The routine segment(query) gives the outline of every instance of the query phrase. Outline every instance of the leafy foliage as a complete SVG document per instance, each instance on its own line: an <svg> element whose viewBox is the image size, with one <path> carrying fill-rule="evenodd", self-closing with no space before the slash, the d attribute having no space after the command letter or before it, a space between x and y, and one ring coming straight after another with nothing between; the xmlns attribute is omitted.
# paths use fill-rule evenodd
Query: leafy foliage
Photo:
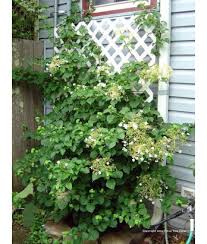
<svg viewBox="0 0 207 244"><path fill-rule="evenodd" d="M71 243L81 243L85 240L96 240L100 234L110 228L114 228L120 223L126 223L130 227L141 226L145 228L149 227L151 215L148 206L153 204L155 199L160 199L163 203L163 209L167 211L173 202L176 187L175 180L171 175L168 166L163 166L163 160L166 158L171 160L179 145L184 142L189 134L190 129L188 125L168 124L164 123L157 110L155 102L147 103L145 94L140 92L143 80L151 77L150 82L158 82L154 77L158 79L167 80L166 74L156 68L152 69L147 63L133 62L125 66L120 73L114 73L112 67L108 66L99 49L91 39L85 28L75 31L73 19L69 18L59 27L59 38L58 46L61 52L53 57L47 66L48 75L40 82L36 82L44 92L46 98L53 105L53 111L42 118L36 118L39 125L33 137L40 142L40 146L31 150L23 159L18 162L17 174L25 185L32 183L34 187L34 202L38 207L42 208L57 221L68 215L73 216L74 226L68 234L72 239Z"/></svg>
<svg viewBox="0 0 207 244"><path fill-rule="evenodd" d="M41 71L35 71L31 68L29 67L25 69L26 68L21 68L17 67L12 70L12 85L15 86L20 84L21 83L34 84L38 86L41 84L41 86L47 82L49 82L51 78L50 77L48 73Z"/></svg>
<svg viewBox="0 0 207 244"><path fill-rule="evenodd" d="M143 4L138 4L138 5L142 10L137 16L135 20L138 26L143 27L152 28L152 32L155 36L156 38L156 42L154 43L154 47L152 51L156 56L159 56L160 54L160 50L164 45L167 42L169 42L168 31L167 26L165 21L161 21L161 16L159 12L156 8L152 9L147 9L147 7Z"/></svg>
<svg viewBox="0 0 207 244"><path fill-rule="evenodd" d="M26 239L23 244L58 244L63 243L56 240L55 240L46 233L44 229L44 225L47 219L47 215L46 215L45 211L36 209L35 213L33 207L31 203L28 208L27 208L25 212L15 212L13 215L13 221L19 225L21 229L25 230L26 234ZM30 222L28 226L27 223L25 227L25 220ZM31 216L33 220L31 223ZM30 213L29 209L30 210L32 211Z"/></svg>
<svg viewBox="0 0 207 244"><path fill-rule="evenodd" d="M30 39L34 39L36 34L35 31L36 25L38 20L44 18L42 14L42 13L45 8L44 6L39 5L37 0L12 0L12 32L13 38Z"/></svg>

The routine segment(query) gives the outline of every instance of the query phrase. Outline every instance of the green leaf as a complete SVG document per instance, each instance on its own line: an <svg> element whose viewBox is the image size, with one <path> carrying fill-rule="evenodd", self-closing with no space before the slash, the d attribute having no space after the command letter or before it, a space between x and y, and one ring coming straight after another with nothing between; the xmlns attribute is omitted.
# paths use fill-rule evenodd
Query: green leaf
<svg viewBox="0 0 207 244"><path fill-rule="evenodd" d="M95 206L91 204L87 204L89 205L86 205L86 210L91 213L93 213L95 209Z"/></svg>
<svg viewBox="0 0 207 244"><path fill-rule="evenodd" d="M72 190L72 184L73 183L69 182L64 186L69 190Z"/></svg>
<svg viewBox="0 0 207 244"><path fill-rule="evenodd" d="M129 102L131 103L129 103L132 108L136 108L138 106L139 102L139 100L138 99L134 100L136 99L133 100Z"/></svg>
<svg viewBox="0 0 207 244"><path fill-rule="evenodd" d="M62 155L64 155L66 150L64 149L60 149L61 156Z"/></svg>
<svg viewBox="0 0 207 244"><path fill-rule="evenodd" d="M32 203L30 203L26 205L24 210L23 211L23 224L24 226L29 228L30 227L31 227L34 221L35 217L35 212L37 211L37 207Z"/></svg>
<svg viewBox="0 0 207 244"><path fill-rule="evenodd" d="M40 184L37 188L37 191L41 192L45 192L46 188L46 185L41 184L41 186Z"/></svg>
<svg viewBox="0 0 207 244"><path fill-rule="evenodd" d="M93 160L94 159L97 157L98 153L95 151L91 151L90 156Z"/></svg>
<svg viewBox="0 0 207 244"><path fill-rule="evenodd" d="M99 232L95 230L91 229L90 228L89 240L97 240L99 236Z"/></svg>
<svg viewBox="0 0 207 244"><path fill-rule="evenodd" d="M117 132L118 136L117 134L118 139L124 139L125 137L125 133L123 129L119 128L118 127Z"/></svg>
<svg viewBox="0 0 207 244"><path fill-rule="evenodd" d="M85 167L87 168L83 168L79 171L85 174L88 174L90 172L89 168Z"/></svg>
<svg viewBox="0 0 207 244"><path fill-rule="evenodd" d="M84 240L88 240L89 236L90 235L86 232L84 232L82 233L82 237Z"/></svg>
<svg viewBox="0 0 207 244"><path fill-rule="evenodd" d="M89 103L91 105L94 101L96 99L92 98L88 98L90 99L87 99L87 103Z"/></svg>
<svg viewBox="0 0 207 244"><path fill-rule="evenodd" d="M128 165L124 165L122 169L123 169L124 173L129 174L130 172L130 167Z"/></svg>
<svg viewBox="0 0 207 244"><path fill-rule="evenodd" d="M113 115L108 115L107 118L107 122L110 124L112 124L115 118L115 116Z"/></svg>
<svg viewBox="0 0 207 244"><path fill-rule="evenodd" d="M67 196L62 197L58 198L56 202L58 207L58 208L62 210L66 208L69 202L69 200Z"/></svg>
<svg viewBox="0 0 207 244"><path fill-rule="evenodd" d="M113 173L113 176L117 178L122 178L123 176L123 172L121 171L117 171Z"/></svg>
<svg viewBox="0 0 207 244"><path fill-rule="evenodd" d="M143 216L147 214L147 212L146 208L142 208L141 209L140 208L138 212L140 215L144 215Z"/></svg>
<svg viewBox="0 0 207 244"><path fill-rule="evenodd" d="M17 194L17 197L23 199L30 195L33 195L33 183L30 183L25 189Z"/></svg>
<svg viewBox="0 0 207 244"><path fill-rule="evenodd" d="M98 203L102 205L104 202L104 197L102 195L98 195L100 196L97 196L97 199Z"/></svg>
<svg viewBox="0 0 207 244"><path fill-rule="evenodd" d="M120 113L124 115L125 114L129 112L131 110L127 107L123 107L120 112Z"/></svg>
<svg viewBox="0 0 207 244"><path fill-rule="evenodd" d="M92 174L92 181L94 181L102 177L102 175L96 174Z"/></svg>
<svg viewBox="0 0 207 244"><path fill-rule="evenodd" d="M113 190L114 190L116 183L114 179L109 179L108 181L107 179L106 185L107 187Z"/></svg>
<svg viewBox="0 0 207 244"><path fill-rule="evenodd" d="M116 141L112 141L109 143L107 143L107 145L109 148L110 149L116 146Z"/></svg>

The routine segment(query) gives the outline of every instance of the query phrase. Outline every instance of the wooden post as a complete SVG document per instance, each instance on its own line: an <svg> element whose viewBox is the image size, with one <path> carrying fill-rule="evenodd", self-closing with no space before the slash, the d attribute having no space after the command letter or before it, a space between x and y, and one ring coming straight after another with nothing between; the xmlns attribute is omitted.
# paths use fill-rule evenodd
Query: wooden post
<svg viewBox="0 0 207 244"><path fill-rule="evenodd" d="M26 84L20 82L20 84L13 86L12 91L12 158L13 164L24 156L25 152L35 146L35 142L31 140L25 140L24 135L24 126L30 130L34 131L36 127L35 118L37 115L42 114L44 110L43 105L43 98L41 93L39 89L33 85ZM43 57L43 43L40 41L27 40L23 40L13 39L13 59L12 66L13 68L20 67L29 67L34 70L39 70L42 68L36 64L34 59ZM17 191L21 189L21 185L14 173L13 175L13 190Z"/></svg>
<svg viewBox="0 0 207 244"><path fill-rule="evenodd" d="M168 110L169 84L166 82L159 82L158 93L158 110L163 118L166 123L168 120ZM161 20L166 22L167 23L167 27L169 31L169 36L170 38L171 26L171 1L169 0L160 0L160 8ZM161 49L159 61L159 65L162 66L166 64L168 64L169 66L170 60L170 43L166 43L164 47Z"/></svg>

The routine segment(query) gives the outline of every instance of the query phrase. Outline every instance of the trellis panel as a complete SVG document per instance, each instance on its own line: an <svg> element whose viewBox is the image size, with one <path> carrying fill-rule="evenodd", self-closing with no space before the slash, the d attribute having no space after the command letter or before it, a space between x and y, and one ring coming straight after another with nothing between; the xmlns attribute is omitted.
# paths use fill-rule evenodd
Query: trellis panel
<svg viewBox="0 0 207 244"><path fill-rule="evenodd" d="M108 63L114 67L114 70L119 72L124 64L134 60L141 61L147 61L151 65L155 64L157 58L152 53L152 49L156 40L154 34L152 33L152 29L144 29L138 27L134 20L136 16L132 15L133 16L124 16L107 18L99 19L93 19L87 24L84 22L80 22L76 28L77 32L81 26L85 26L93 39L101 48L102 52L108 59ZM128 39L128 43L127 43L119 37L123 34Z"/></svg>

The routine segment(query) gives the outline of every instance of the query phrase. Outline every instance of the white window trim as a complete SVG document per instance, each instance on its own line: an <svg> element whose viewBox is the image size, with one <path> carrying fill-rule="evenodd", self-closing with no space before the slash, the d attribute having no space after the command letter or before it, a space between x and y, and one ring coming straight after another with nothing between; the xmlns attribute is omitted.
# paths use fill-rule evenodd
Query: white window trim
<svg viewBox="0 0 207 244"><path fill-rule="evenodd" d="M143 1L138 2L136 1L127 1L111 3L107 4L97 5L94 6L95 10L93 13L105 12L113 10L122 10L130 8L134 8L137 7L138 3L145 3L146 5L150 5L151 0L145 0Z"/></svg>

